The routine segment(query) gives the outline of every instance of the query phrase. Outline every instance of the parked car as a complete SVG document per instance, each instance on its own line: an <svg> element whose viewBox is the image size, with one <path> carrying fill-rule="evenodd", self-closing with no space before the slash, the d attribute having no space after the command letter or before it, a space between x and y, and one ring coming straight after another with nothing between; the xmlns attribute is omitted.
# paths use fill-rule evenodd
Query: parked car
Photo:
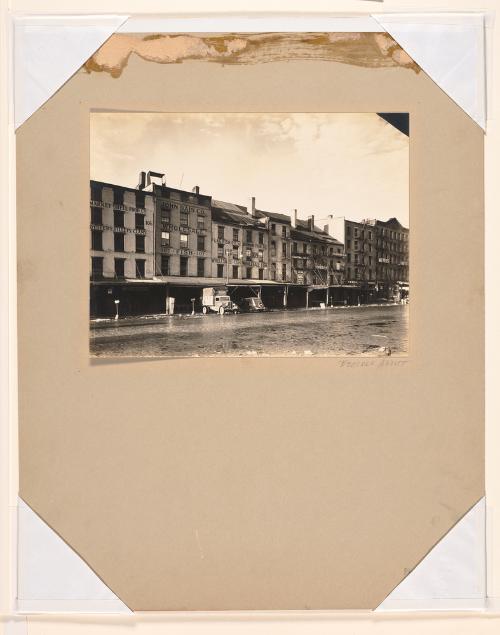
<svg viewBox="0 0 500 635"><path fill-rule="evenodd" d="M211 287L209 288L204 288L202 294L202 311L204 315L210 312L220 313L218 314L222 315L227 312L234 313L239 312L239 306L233 302L228 294L227 289L223 288L215 288Z"/></svg>
<svg viewBox="0 0 500 635"><path fill-rule="evenodd" d="M261 299L256 296L244 298L239 301L241 310L245 312L261 312L267 310Z"/></svg>

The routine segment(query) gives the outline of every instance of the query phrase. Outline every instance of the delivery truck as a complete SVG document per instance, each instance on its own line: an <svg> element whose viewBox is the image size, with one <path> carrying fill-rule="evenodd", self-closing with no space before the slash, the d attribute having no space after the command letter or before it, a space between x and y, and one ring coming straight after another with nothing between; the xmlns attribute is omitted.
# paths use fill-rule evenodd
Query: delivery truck
<svg viewBox="0 0 500 635"><path fill-rule="evenodd" d="M202 292L202 312L205 314L212 312L218 313L222 315L225 313L235 313L239 312L239 308L237 304L232 301L228 293L227 288L219 288L210 287L208 288L204 288Z"/></svg>

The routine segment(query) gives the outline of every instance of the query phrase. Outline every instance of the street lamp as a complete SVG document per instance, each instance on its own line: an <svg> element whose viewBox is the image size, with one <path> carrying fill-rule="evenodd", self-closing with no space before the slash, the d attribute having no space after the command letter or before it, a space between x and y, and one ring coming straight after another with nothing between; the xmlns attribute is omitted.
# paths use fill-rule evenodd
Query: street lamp
<svg viewBox="0 0 500 635"><path fill-rule="evenodd" d="M118 320L119 316L119 305L120 301L121 300L118 299L114 300L116 311L114 319L117 320Z"/></svg>
<svg viewBox="0 0 500 635"><path fill-rule="evenodd" d="M192 311L191 315L194 315L195 314L195 310L194 307L196 299L195 298L191 298L192 307Z"/></svg>

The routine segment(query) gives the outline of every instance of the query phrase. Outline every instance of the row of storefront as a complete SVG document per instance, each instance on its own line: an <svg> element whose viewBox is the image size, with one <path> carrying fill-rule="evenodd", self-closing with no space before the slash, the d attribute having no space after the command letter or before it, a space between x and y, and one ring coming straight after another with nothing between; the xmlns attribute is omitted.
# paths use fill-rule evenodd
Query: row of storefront
<svg viewBox="0 0 500 635"><path fill-rule="evenodd" d="M202 311L202 292L206 285L195 284L167 283L158 280L154 281L93 282L90 288L90 313L92 318L111 318L118 314L120 317L162 314L170 313L185 314ZM267 310L286 310L327 306L343 306L406 301L408 297L408 285L402 282L386 287L348 285L328 286L308 286L290 283L260 284L254 281L247 284L233 282L227 285L223 282L218 286L226 288L227 293L236 304L240 305L243 298L259 296Z"/></svg>

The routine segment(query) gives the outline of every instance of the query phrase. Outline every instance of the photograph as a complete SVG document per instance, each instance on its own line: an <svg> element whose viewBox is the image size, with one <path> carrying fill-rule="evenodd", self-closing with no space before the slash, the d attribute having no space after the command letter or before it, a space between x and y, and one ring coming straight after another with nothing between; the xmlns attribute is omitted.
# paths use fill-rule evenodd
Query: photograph
<svg viewBox="0 0 500 635"><path fill-rule="evenodd" d="M89 353L96 358L221 357L404 357L408 356L410 296L409 273L409 155L410 121L408 113L208 113L92 112L90 116L90 305Z"/></svg>

